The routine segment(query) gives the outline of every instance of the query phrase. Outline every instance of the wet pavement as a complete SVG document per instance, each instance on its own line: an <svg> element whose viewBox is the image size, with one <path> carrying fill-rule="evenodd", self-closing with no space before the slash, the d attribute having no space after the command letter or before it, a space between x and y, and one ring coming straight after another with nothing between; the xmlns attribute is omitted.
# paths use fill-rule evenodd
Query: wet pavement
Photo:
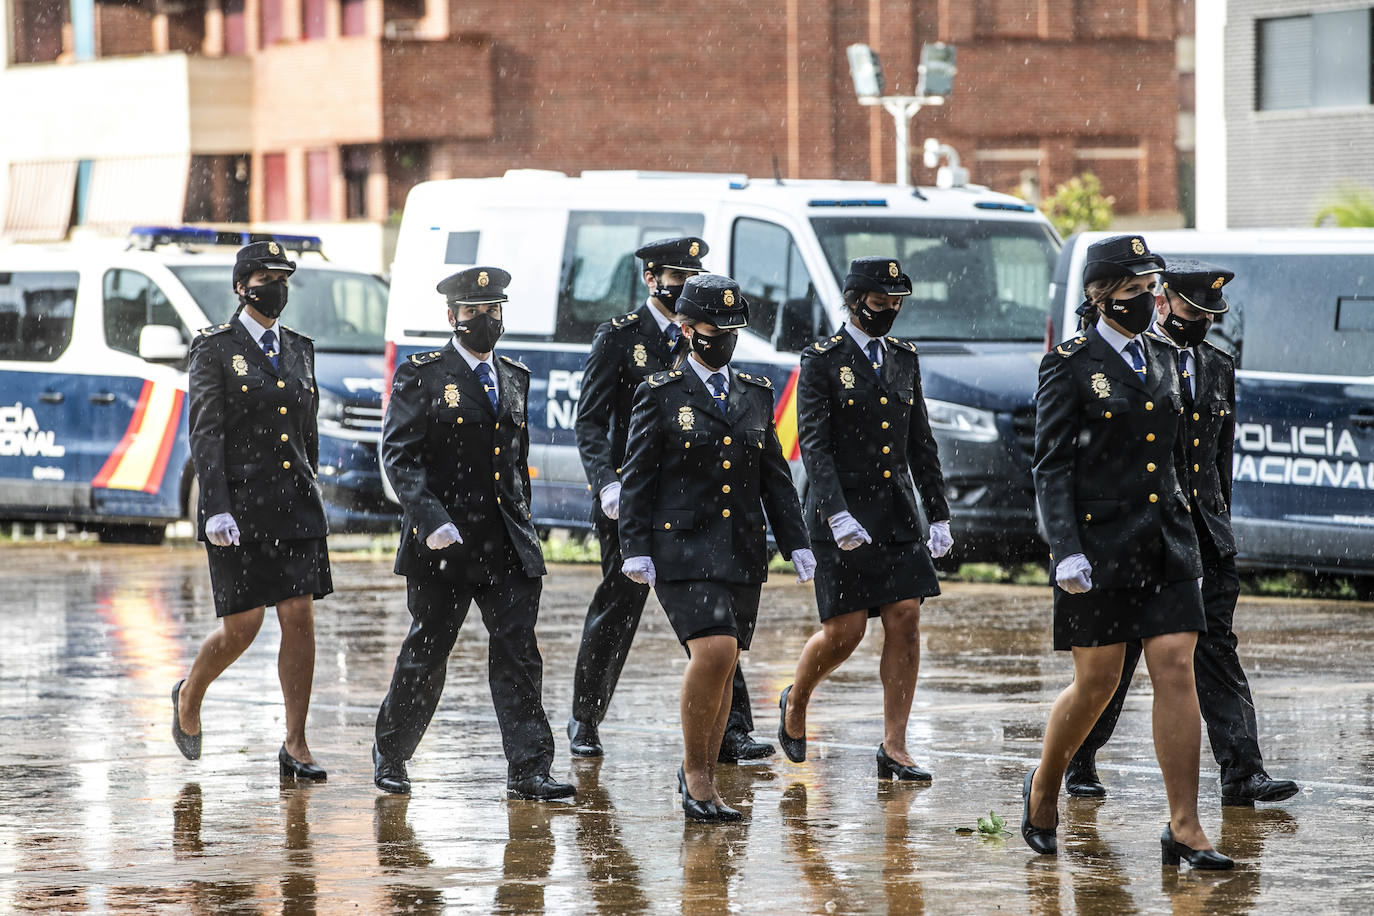
<svg viewBox="0 0 1374 916"><path fill-rule="evenodd" d="M601 761L570 761L564 732L577 642L597 571L589 566L552 566L538 630L545 663L544 697L559 745L555 771L580 788L573 805L506 801L504 765L486 681L485 631L473 613L454 650L441 709L411 766L413 797L382 796L371 785L371 727L407 623L403 580L392 575L387 554L335 554L336 594L317 604L317 661L309 743L330 774L327 784L300 788L279 782L275 759L284 726L274 663L278 632L271 612L256 645L212 687L204 706L205 756L185 762L170 741L170 690L215 624L204 557L198 548L34 544L0 546L0 912L215 913L1024 913L1361 913L1374 906L1374 604L1244 598L1237 619L1271 773L1300 780L1305 791L1282 807L1220 809L1214 767L1204 741L1202 820L1217 847L1239 860L1234 873L1203 873L1160 867L1158 836L1168 817L1149 735L1149 679L1140 673L1115 739L1098 758L1109 799L1062 801L1059 860L1036 858L1016 834L1000 840L959 833L992 808L1018 831L1020 778L1035 759L1049 703L1070 676L1069 656L1051 652L1048 588L952 584L924 610L922 672L910 729L913 754L936 775L929 788L878 781L873 758L881 727L877 629L817 695L809 716L811 760L723 768L722 795L747 815L740 825L684 824L675 793L678 688L685 659L652 599L602 734L608 755ZM759 631L745 662L760 737L777 730L776 698L816 620L809 588L778 575L765 589Z"/></svg>

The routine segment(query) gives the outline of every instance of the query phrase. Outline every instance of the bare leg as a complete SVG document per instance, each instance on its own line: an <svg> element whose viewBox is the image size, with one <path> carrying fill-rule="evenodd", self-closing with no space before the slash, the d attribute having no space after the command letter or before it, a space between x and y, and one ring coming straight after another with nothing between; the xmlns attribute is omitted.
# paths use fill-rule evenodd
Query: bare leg
<svg viewBox="0 0 1374 916"><path fill-rule="evenodd" d="M1068 762L1087 736L1115 692L1120 679L1125 650L1124 643L1110 646L1073 648L1074 680L1054 701L1046 728L1039 768L1036 772L1031 791L1031 821L1034 826L1048 829L1056 823L1058 794Z"/></svg>
<svg viewBox="0 0 1374 916"><path fill-rule="evenodd" d="M209 685L216 679L251 645L259 630L263 620L265 607L258 608L220 618L220 626L204 640L180 691L178 716L183 731L190 736L201 732L200 707Z"/></svg>
<svg viewBox="0 0 1374 916"><path fill-rule="evenodd" d="M731 675L726 681L723 688L717 720L712 737L712 746L713 750L708 757L708 766L710 783L712 788L712 802L724 803L715 784L715 776L719 752L728 723L731 709L733 694L733 670ZM736 647L735 662L738 665L739 651Z"/></svg>
<svg viewBox="0 0 1374 916"><path fill-rule="evenodd" d="M906 766L916 765L906 747L906 733L920 664L920 599L911 599L882 606L880 610L884 631L884 642L880 663L880 677L884 693L884 731L883 748L889 757Z"/></svg>
<svg viewBox="0 0 1374 916"><path fill-rule="evenodd" d="M1153 686L1153 734L1156 754L1163 776L1170 809L1170 825L1176 840L1196 849L1213 849L1199 823L1197 800L1198 793L1201 720L1194 678L1194 654L1197 632L1178 632L1143 640L1144 653Z"/></svg>
<svg viewBox="0 0 1374 916"><path fill-rule="evenodd" d="M714 792L711 777L712 767L724 732L723 717L728 716L728 702L722 706L722 697L726 696L738 655L738 644L733 636L715 635L689 640L690 658L684 676L680 701L680 713L684 747L684 771L690 796L698 800L712 799Z"/></svg>
<svg viewBox="0 0 1374 916"><path fill-rule="evenodd" d="M288 753L297 760L309 763L315 762L306 743L305 730L312 688L315 657L315 646L313 624L313 598L308 594L280 602L276 607L282 634L278 660L278 674L284 698L286 728L285 745Z"/></svg>
<svg viewBox="0 0 1374 916"><path fill-rule="evenodd" d="M799 739L806 735L806 711L812 694L821 682L852 654L863 638L867 624L867 612L862 610L848 613L824 621L821 629L809 639L797 663L793 685L788 697L785 724L786 734Z"/></svg>

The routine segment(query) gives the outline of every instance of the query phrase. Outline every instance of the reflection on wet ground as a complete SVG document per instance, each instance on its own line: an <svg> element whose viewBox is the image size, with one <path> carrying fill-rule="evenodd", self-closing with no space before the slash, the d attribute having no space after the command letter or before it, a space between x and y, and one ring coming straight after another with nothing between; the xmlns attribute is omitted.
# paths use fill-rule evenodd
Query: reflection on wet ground
<svg viewBox="0 0 1374 916"><path fill-rule="evenodd" d="M575 804L506 801L500 743L486 683L485 631L466 627L451 658L445 700L411 767L413 797L381 796L370 784L371 726L406 625L403 584L383 556L335 556L336 594L317 606L318 654L310 744L331 775L322 786L281 784L274 761L284 725L274 667L277 633L271 614L258 643L212 689L205 704L205 755L198 763L182 760L169 739L170 690L214 622L203 555L196 549L37 545L0 548L0 711L7 740L0 752L0 912L335 913L1007 913L1044 914L1365 912L1374 898L1374 675L1374 605L1247 598L1237 615L1271 772L1300 779L1306 790L1283 808L1220 809L1213 765L1204 761L1203 822L1218 847L1239 860L1234 873L1208 874L1160 867L1158 837L1168 815L1150 744L1148 679L1142 672L1114 740L1099 758L1108 800L1064 800L1059 860L1037 860L1019 839L955 834L992 808L1018 827L1020 778L1035 756L1049 701L1069 676L1069 658L1049 651L1049 595L1041 588L952 585L925 610L923 667L910 744L936 777L928 789L877 781L873 757L882 724L876 669L880 630L818 694L809 719L811 760L723 768L722 794L747 815L740 825L684 824L675 796L677 692L684 659L657 607L651 604L605 727L606 759L569 761L562 732L583 611L597 574L591 567L555 567L546 582L540 628L546 704L560 743L556 771L578 784ZM783 577L766 587L760 631L745 662L761 737L776 731L776 698L815 623L810 591Z"/></svg>

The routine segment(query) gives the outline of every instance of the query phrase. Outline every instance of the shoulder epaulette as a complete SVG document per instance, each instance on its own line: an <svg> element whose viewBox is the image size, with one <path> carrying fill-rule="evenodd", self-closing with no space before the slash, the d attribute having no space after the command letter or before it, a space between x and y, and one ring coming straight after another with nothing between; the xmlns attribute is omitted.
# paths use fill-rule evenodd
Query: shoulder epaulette
<svg viewBox="0 0 1374 916"><path fill-rule="evenodd" d="M203 337L210 337L231 330L232 325L229 323L224 323L201 329L198 333Z"/></svg>
<svg viewBox="0 0 1374 916"><path fill-rule="evenodd" d="M829 337L818 340L804 348L802 352L802 357L823 353L828 351L840 343L843 339L840 333Z"/></svg>
<svg viewBox="0 0 1374 916"><path fill-rule="evenodd" d="M1234 358L1231 353L1217 346L1209 341L1205 340L1198 344L1199 348L1204 347L1211 351L1215 352L1229 361L1234 363Z"/></svg>
<svg viewBox="0 0 1374 916"><path fill-rule="evenodd" d="M884 339L890 344L913 353L917 352L915 345L905 340L891 336L889 336Z"/></svg>
<svg viewBox="0 0 1374 916"><path fill-rule="evenodd" d="M1069 357L1083 348L1088 343L1088 338L1084 335L1079 335L1064 341L1055 347L1055 352L1062 357Z"/></svg>
<svg viewBox="0 0 1374 916"><path fill-rule="evenodd" d="M529 374L531 371L528 366L513 358L505 355L500 355L500 359L508 364Z"/></svg>
<svg viewBox="0 0 1374 916"><path fill-rule="evenodd" d="M313 338L309 335L303 333L291 327L290 327L283 324L279 326L284 330L296 336L313 342Z"/></svg>
<svg viewBox="0 0 1374 916"><path fill-rule="evenodd" d="M645 381L653 388L657 388L670 383L678 381L683 377L683 370L677 369L665 370L653 373L645 377Z"/></svg>
<svg viewBox="0 0 1374 916"><path fill-rule="evenodd" d="M742 380L769 389L773 388L772 380L765 376L757 375L741 372L737 376Z"/></svg>
<svg viewBox="0 0 1374 916"><path fill-rule="evenodd" d="M610 319L612 326L618 329L625 327L639 320L639 316L637 312L633 312Z"/></svg>
<svg viewBox="0 0 1374 916"><path fill-rule="evenodd" d="M1161 333L1152 329L1148 329L1143 335L1153 340L1173 346L1177 349L1177 345L1171 340Z"/></svg>
<svg viewBox="0 0 1374 916"><path fill-rule="evenodd" d="M420 366L430 363L440 358L442 354L441 350L430 351L412 354L408 357L408 361L413 365Z"/></svg>

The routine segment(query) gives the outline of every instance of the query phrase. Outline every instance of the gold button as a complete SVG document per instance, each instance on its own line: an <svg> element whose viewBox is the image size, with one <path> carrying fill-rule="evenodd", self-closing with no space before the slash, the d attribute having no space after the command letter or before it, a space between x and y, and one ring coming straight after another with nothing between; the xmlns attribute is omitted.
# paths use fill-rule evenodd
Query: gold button
<svg viewBox="0 0 1374 916"><path fill-rule="evenodd" d="M494 477L494 479L499 481L500 477L500 472L495 472Z"/></svg>
<svg viewBox="0 0 1374 916"><path fill-rule="evenodd" d="M884 396L885 397L880 397L880 404L885 405L888 403L888 399Z"/></svg>
<svg viewBox="0 0 1374 916"><path fill-rule="evenodd" d="M241 386L241 391L243 392L247 392L248 388L246 385L242 385L244 386Z"/></svg>
<svg viewBox="0 0 1374 916"><path fill-rule="evenodd" d="M464 421L462 417L457 417L455 422L458 424L462 424Z"/></svg>
<svg viewBox="0 0 1374 916"><path fill-rule="evenodd" d="M1089 522L1092 520L1092 516L1089 512L1088 514L1085 514L1084 519L1085 522Z"/></svg>
<svg viewBox="0 0 1374 916"><path fill-rule="evenodd" d="M623 469L618 467L616 470L617 475L621 474Z"/></svg>
<svg viewBox="0 0 1374 916"><path fill-rule="evenodd" d="M1220 412L1220 416L1224 417L1226 415L1226 411L1227 410L1223 409Z"/></svg>
<svg viewBox="0 0 1374 916"><path fill-rule="evenodd" d="M1196 412L1192 414L1192 418L1194 421L1198 421L1200 419L1200 415Z"/></svg>
<svg viewBox="0 0 1374 916"><path fill-rule="evenodd" d="M722 486L722 493L729 494L731 491L731 486L727 484Z"/></svg>
<svg viewBox="0 0 1374 916"><path fill-rule="evenodd" d="M1195 438L1192 443L1194 447L1199 446L1200 442L1199 438Z"/></svg>
<svg viewBox="0 0 1374 916"><path fill-rule="evenodd" d="M495 455L500 455L501 451L500 447L495 447L493 453Z"/></svg>
<svg viewBox="0 0 1374 916"><path fill-rule="evenodd" d="M1198 494L1197 490L1195 489L1194 488L1193 493L1193 494L1195 498Z"/></svg>
<svg viewBox="0 0 1374 916"><path fill-rule="evenodd" d="M1152 492L1149 496L1149 501L1152 503L1158 503L1158 495Z"/></svg>
<svg viewBox="0 0 1374 916"><path fill-rule="evenodd" d="M1156 436L1152 433L1148 433L1146 437L1146 442L1151 442L1155 441Z"/></svg>
<svg viewBox="0 0 1374 916"><path fill-rule="evenodd" d="M684 441L683 446L686 450L686 448L690 448L692 442L688 441Z"/></svg>
<svg viewBox="0 0 1374 916"><path fill-rule="evenodd" d="M278 380L276 384L278 388L284 388L286 383L282 380Z"/></svg>
<svg viewBox="0 0 1374 916"><path fill-rule="evenodd" d="M886 478L890 478L891 476L891 471L889 470L884 470L883 473L883 477Z"/></svg>
<svg viewBox="0 0 1374 916"><path fill-rule="evenodd" d="M280 435L280 440L283 442L287 442L289 439L289 435L284 433Z"/></svg>
<svg viewBox="0 0 1374 916"><path fill-rule="evenodd" d="M883 446L882 450L881 450L883 454L889 454L891 450L889 446Z"/></svg>
<svg viewBox="0 0 1374 916"><path fill-rule="evenodd" d="M723 509L722 512L722 518L729 518L731 514L730 509Z"/></svg>
<svg viewBox="0 0 1374 916"><path fill-rule="evenodd" d="M288 460L284 460L282 463L282 469L290 469L292 463Z"/></svg>
<svg viewBox="0 0 1374 916"><path fill-rule="evenodd" d="M418 533L418 528L414 527L412 529L412 533L417 535Z"/></svg>
<svg viewBox="0 0 1374 916"><path fill-rule="evenodd" d="M1200 468L1199 464L1194 463L1193 467L1193 471L1195 472L1199 472Z"/></svg>
<svg viewBox="0 0 1374 916"><path fill-rule="evenodd" d="M1152 411L1154 408L1154 403L1151 401L1147 401L1144 408L1148 411Z"/></svg>
<svg viewBox="0 0 1374 916"><path fill-rule="evenodd" d="M1111 419L1113 414L1109 411L1105 411L1103 415L1105 419Z"/></svg>
<svg viewBox="0 0 1374 916"><path fill-rule="evenodd" d="M731 463L728 459L722 462L722 468L727 470L731 468Z"/></svg>
<svg viewBox="0 0 1374 916"><path fill-rule="evenodd" d="M722 441L724 445L728 446L732 444L732 439L730 436L725 436Z"/></svg>
<svg viewBox="0 0 1374 916"><path fill-rule="evenodd" d="M497 422L494 427L495 429L499 429L501 427L500 426L499 422Z"/></svg>
<svg viewBox="0 0 1374 916"><path fill-rule="evenodd" d="M1154 472L1156 469L1156 464L1152 462L1146 464L1147 472Z"/></svg>
<svg viewBox="0 0 1374 916"><path fill-rule="evenodd" d="M848 399L847 404L848 406L852 406L854 403L853 399Z"/></svg>
<svg viewBox="0 0 1374 916"><path fill-rule="evenodd" d="M496 498L496 502L499 504L501 503L501 499L499 496Z"/></svg>
<svg viewBox="0 0 1374 916"><path fill-rule="evenodd" d="M283 415L287 414L287 407L283 406L279 408L279 413Z"/></svg>
<svg viewBox="0 0 1374 916"><path fill-rule="evenodd" d="M890 423L888 421L884 421L880 424L882 429L887 429L890 427Z"/></svg>
<svg viewBox="0 0 1374 916"><path fill-rule="evenodd" d="M663 526L664 529L667 530L671 529L671 524L665 522Z"/></svg>

